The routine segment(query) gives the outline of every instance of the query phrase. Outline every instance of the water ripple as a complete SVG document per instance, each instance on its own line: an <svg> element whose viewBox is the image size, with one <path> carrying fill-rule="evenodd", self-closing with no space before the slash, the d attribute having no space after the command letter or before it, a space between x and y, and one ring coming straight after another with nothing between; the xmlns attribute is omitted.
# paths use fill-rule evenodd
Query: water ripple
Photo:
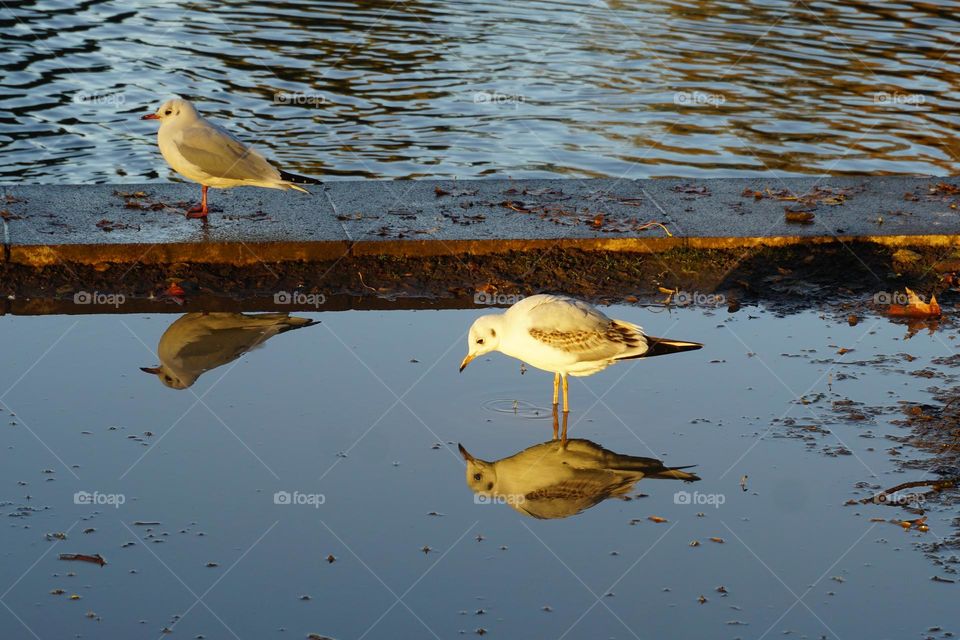
<svg viewBox="0 0 960 640"><path fill-rule="evenodd" d="M666 0L626 2L430 0L395 3L388 0L295 2L186 2L19 0L0 6L0 155L0 180L40 182L116 182L174 178L157 154L153 127L137 118L171 93L186 96L291 170L322 176L405 177L696 176L835 174L951 174L960 169L958 80L960 1L927 2ZM311 103L275 103L280 93L314 96Z"/></svg>

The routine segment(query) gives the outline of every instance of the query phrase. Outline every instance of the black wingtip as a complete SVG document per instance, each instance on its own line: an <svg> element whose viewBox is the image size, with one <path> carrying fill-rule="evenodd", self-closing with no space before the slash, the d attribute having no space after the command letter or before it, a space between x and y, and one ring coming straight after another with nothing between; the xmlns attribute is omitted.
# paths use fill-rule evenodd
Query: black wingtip
<svg viewBox="0 0 960 640"><path fill-rule="evenodd" d="M295 174L281 170L280 173L281 179L294 184L320 185L324 185L323 181L311 177Z"/></svg>
<svg viewBox="0 0 960 640"><path fill-rule="evenodd" d="M687 351L697 350L703 347L701 343L646 336L648 343L648 350L644 353L642 357L649 357L672 354Z"/></svg>

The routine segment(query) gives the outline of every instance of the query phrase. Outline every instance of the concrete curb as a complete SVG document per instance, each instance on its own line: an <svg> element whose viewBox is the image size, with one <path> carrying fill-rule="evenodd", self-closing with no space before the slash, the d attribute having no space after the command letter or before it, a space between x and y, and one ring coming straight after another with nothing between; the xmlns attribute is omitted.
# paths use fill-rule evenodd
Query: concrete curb
<svg viewBox="0 0 960 640"><path fill-rule="evenodd" d="M3 261L36 268L57 264L154 264L197 263L239 265L288 261L327 262L348 255L423 257L454 254L479 255L555 247L614 252L659 253L679 248L726 249L820 243L870 242L892 246L955 246L960 244L960 181L954 179L882 177L844 178L788 178L784 179L626 180L335 181L313 195L257 189L212 191L210 224L183 218L183 209L198 196L199 188L186 184L3 186ZM810 224L793 224L786 221L786 209L813 215Z"/></svg>

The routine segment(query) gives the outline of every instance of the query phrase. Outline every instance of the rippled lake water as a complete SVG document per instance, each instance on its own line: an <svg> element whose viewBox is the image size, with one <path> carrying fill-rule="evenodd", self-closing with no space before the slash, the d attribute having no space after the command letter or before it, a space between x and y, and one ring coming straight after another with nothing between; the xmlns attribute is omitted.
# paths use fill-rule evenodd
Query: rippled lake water
<svg viewBox="0 0 960 640"><path fill-rule="evenodd" d="M190 2L11 0L0 6L0 180L34 182L132 182L173 177L156 150L154 127L136 120L170 94L181 94L291 170L326 177L742 176L773 172L779 174L956 173L960 164L958 81L960 5L956 0L899 2L755 0L745 2L696 0L577 2L436 1Z"/></svg>
<svg viewBox="0 0 960 640"><path fill-rule="evenodd" d="M458 442L474 457L495 462L551 440L551 420L536 413L549 402L550 376L502 356L484 357L457 375L473 310L297 313L318 322L271 337L259 349L204 372L196 365L233 341L193 342L200 333L184 329L203 315L0 317L4 364L0 372L0 422L5 450L0 494L0 627L4 640L80 637L109 638L193 638L446 638L482 634L502 638L707 638L720 637L906 638L956 633L956 583L931 581L931 575L955 579L955 560L935 564L920 545L957 540L952 510L928 504L928 531L904 530L890 519L916 517L896 506L844 504L900 482L927 477L921 470L905 472L897 459L923 457L903 443L902 404L929 402L928 386L955 382L952 336L943 331L911 333L884 318L864 317L857 325L813 311L783 317L747 306L736 314L690 309L670 313L616 306L609 314L642 323L652 332L705 342L701 351L621 365L571 384L570 437L587 439L617 454L655 458L671 466L694 465L699 482L644 478L629 491L572 515L557 494L552 519L536 519L503 501L481 500L468 487ZM178 369L179 389L140 369L162 364L169 339L191 345L192 374ZM60 553L102 554L107 565L59 560Z"/></svg>

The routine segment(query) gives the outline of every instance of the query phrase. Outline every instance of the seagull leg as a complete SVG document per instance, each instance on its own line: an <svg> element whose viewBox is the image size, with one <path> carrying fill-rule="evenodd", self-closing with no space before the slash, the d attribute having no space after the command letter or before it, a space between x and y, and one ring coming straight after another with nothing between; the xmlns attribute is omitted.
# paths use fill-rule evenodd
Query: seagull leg
<svg viewBox="0 0 960 640"><path fill-rule="evenodd" d="M202 199L200 205L192 207L187 210L186 218L205 218L208 214L207 195L208 187L205 185L201 185L202 189Z"/></svg>
<svg viewBox="0 0 960 640"><path fill-rule="evenodd" d="M562 377L563 397L563 409L565 417L569 411L568 398L568 376L564 374Z"/></svg>
<svg viewBox="0 0 960 640"><path fill-rule="evenodd" d="M560 374L555 372L555 376L553 384L553 403L554 413L556 414L558 403L558 396L560 380Z"/></svg>
<svg viewBox="0 0 960 640"><path fill-rule="evenodd" d="M552 415L553 419L553 440L559 439L559 430L558 411L556 403L555 405L554 403Z"/></svg>
<svg viewBox="0 0 960 640"><path fill-rule="evenodd" d="M568 416L570 412L564 411L563 416L562 438L561 441L563 447L565 447L567 442Z"/></svg>

